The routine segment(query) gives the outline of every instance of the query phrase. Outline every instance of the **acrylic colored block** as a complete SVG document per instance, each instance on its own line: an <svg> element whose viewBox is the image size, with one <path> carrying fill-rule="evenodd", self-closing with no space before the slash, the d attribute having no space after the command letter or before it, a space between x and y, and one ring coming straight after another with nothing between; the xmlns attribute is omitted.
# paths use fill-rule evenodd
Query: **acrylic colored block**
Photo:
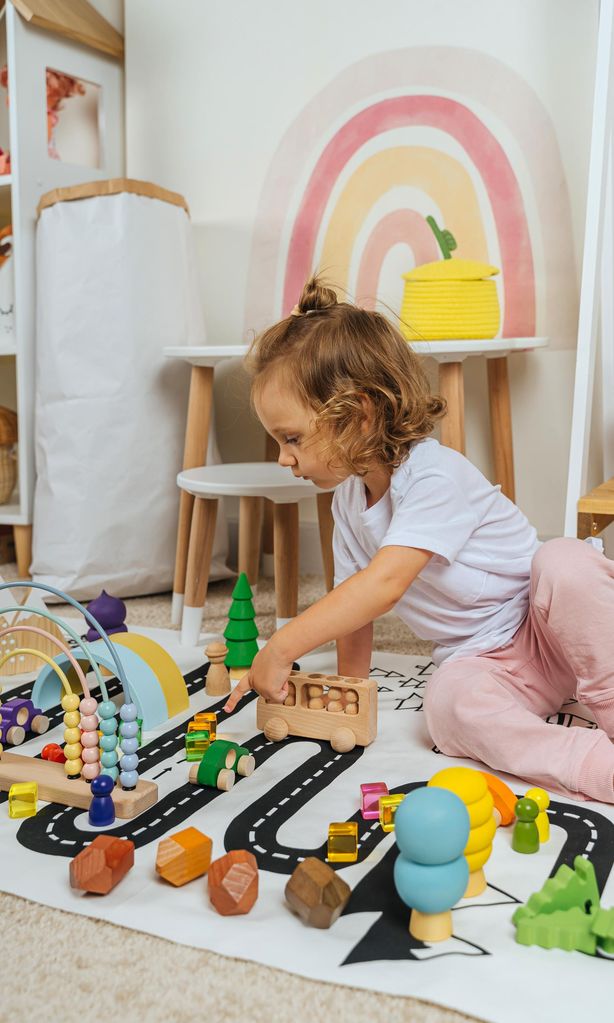
<svg viewBox="0 0 614 1023"><path fill-rule="evenodd" d="M195 715L193 721L189 723L195 726L194 730L203 730L209 732L211 742L215 741L216 737L217 721L217 714L214 712L200 712ZM190 725L188 729L190 731Z"/></svg>
<svg viewBox="0 0 614 1023"><path fill-rule="evenodd" d="M13 783L9 790L9 817L13 819L26 818L36 815L37 809L38 788L37 783L31 782Z"/></svg>
<svg viewBox="0 0 614 1023"><path fill-rule="evenodd" d="M201 760L210 745L209 731L193 731L186 734L185 743L186 759L188 762Z"/></svg>
<svg viewBox="0 0 614 1023"><path fill-rule="evenodd" d="M386 784L382 782L376 782L374 783L365 783L360 785L361 797L361 812L363 819L379 819L379 798L388 794L388 788Z"/></svg>
<svg viewBox="0 0 614 1023"><path fill-rule="evenodd" d="M328 835L327 857L330 862L356 862L358 854L358 826L356 822L336 822L329 824Z"/></svg>
<svg viewBox="0 0 614 1023"><path fill-rule="evenodd" d="M381 827L385 831L390 831L394 830L394 817L398 807L405 797L405 793L387 794L379 799L379 819Z"/></svg>

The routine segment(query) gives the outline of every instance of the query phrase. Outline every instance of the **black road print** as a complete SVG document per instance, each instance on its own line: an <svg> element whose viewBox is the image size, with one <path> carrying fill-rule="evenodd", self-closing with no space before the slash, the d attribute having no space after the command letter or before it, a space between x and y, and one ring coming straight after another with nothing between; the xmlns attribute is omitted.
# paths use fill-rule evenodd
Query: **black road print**
<svg viewBox="0 0 614 1023"><path fill-rule="evenodd" d="M249 848L257 858L259 869L288 876L305 856L326 857L326 842L317 848L298 848L285 845L279 838L280 830L313 798L327 788L364 754L361 746L346 754L334 753L328 741L290 737L283 743L271 743L260 733L243 743L256 758L256 771L284 746L307 742L314 752L228 822L224 838L225 849ZM396 894L392 871L398 849L393 843L357 884L344 915L362 913L379 914L346 957L342 965L379 960L404 960L418 962L436 955L491 955L488 949L457 937L452 950L438 952L410 936L407 929L408 911ZM226 794L218 790L185 783L185 739L187 721L139 748L140 770L154 780L176 771L181 782L155 805L131 821L118 821L112 835L129 838L141 848L180 828L198 810ZM562 862L572 866L576 855L587 855L594 864L600 892L604 888L614 864L614 824L599 813L553 800L548 810L550 821L566 831L566 840L550 874L554 874ZM21 824L16 837L24 847L45 855L73 857L92 840L92 833L79 830L74 822L85 811L51 804ZM376 667L371 673L381 691L399 692L394 698L395 710L421 711L424 687L434 666L431 662L415 670L411 677ZM387 836L376 821L364 821L359 810L349 819L358 823L358 862L363 862ZM184 676L191 696L205 688L207 666L203 665ZM513 894L489 884L494 899L482 907L519 902ZM427 781L410 781L390 791L407 793ZM217 711L219 728L226 718L222 701L206 709ZM29 697L32 685L17 686L11 695ZM61 706L49 712L53 725L62 723ZM108 688L111 695L120 691L115 679ZM257 698L252 692L244 698L244 705ZM335 869L342 869L346 864L330 864ZM237 777L236 784L249 780Z"/></svg>

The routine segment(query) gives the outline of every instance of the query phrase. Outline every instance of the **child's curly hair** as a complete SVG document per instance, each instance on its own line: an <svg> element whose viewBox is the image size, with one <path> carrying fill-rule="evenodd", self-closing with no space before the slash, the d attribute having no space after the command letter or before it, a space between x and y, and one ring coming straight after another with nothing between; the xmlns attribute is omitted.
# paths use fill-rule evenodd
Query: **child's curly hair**
<svg viewBox="0 0 614 1023"><path fill-rule="evenodd" d="M336 293L315 275L306 283L298 304L289 316L265 330L254 340L246 357L246 366L252 377L252 393L261 386L272 369L282 369L287 384L304 404L316 412L316 426L326 431L331 444L331 461L341 465L352 474L363 475L376 463L395 468L405 459L413 443L431 433L437 420L447 413L445 400L430 393L428 382L419 360L396 328L380 313L361 309L347 302L338 302ZM365 418L364 397L369 400L374 412L368 434L360 429Z"/></svg>

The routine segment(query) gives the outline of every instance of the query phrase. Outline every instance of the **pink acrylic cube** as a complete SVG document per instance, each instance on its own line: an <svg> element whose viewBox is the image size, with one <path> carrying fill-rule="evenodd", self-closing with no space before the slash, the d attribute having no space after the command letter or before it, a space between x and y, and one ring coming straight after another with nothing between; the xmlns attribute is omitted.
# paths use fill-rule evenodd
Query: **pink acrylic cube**
<svg viewBox="0 0 614 1023"><path fill-rule="evenodd" d="M379 819L379 798L389 794L387 785L382 782L360 784L361 794L361 812L364 819Z"/></svg>

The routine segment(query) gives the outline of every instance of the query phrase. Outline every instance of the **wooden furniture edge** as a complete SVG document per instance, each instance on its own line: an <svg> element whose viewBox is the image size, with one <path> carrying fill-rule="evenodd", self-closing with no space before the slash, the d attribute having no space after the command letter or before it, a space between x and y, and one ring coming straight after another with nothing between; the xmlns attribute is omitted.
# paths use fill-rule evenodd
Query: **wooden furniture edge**
<svg viewBox="0 0 614 1023"><path fill-rule="evenodd" d="M70 0L70 5L54 0L11 0L14 8L25 21L37 27L76 41L120 60L124 58L124 40L122 34L117 30L86 0Z"/></svg>

